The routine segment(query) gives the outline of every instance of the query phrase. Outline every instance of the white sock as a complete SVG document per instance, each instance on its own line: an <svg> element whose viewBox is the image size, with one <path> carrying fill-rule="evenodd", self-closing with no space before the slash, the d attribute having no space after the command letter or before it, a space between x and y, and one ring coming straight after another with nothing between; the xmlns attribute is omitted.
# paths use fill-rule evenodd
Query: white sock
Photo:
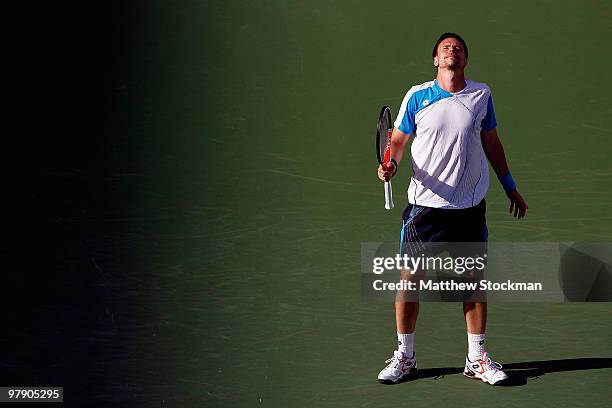
<svg viewBox="0 0 612 408"><path fill-rule="evenodd" d="M413 353L414 334L414 333L405 334L397 333L398 341L398 350L402 352L406 357L412 357Z"/></svg>
<svg viewBox="0 0 612 408"><path fill-rule="evenodd" d="M486 352L485 342L486 338L486 334L472 334L468 332L467 334L468 338L468 346L469 348L468 353L468 357L471 361L475 358L480 356Z"/></svg>

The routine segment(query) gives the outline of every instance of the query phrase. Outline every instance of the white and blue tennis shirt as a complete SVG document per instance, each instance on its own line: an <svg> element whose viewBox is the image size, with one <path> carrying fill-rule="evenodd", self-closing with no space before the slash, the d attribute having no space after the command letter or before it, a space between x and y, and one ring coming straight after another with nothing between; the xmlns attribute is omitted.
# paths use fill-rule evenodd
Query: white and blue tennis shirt
<svg viewBox="0 0 612 408"><path fill-rule="evenodd" d="M412 87L404 98L394 126L403 132L414 137L411 149L413 174L408 190L408 198L410 203L428 207L439 208L461 209L475 206L484 198L489 184L489 177L487 160L482 147L480 136L481 130L492 130L497 126L490 89L487 85L468 80L465 89L455 93L450 93L441 88L435 80Z"/></svg>

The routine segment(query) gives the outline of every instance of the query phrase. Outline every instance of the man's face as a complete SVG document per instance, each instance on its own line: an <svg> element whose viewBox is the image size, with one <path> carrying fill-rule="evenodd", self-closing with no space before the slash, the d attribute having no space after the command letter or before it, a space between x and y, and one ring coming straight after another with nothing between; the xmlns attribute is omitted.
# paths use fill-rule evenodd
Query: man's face
<svg viewBox="0 0 612 408"><path fill-rule="evenodd" d="M465 50L461 42L455 38L449 37L441 42L438 46L437 50L437 54L434 60L434 65L435 65L441 68L458 69L463 69L467 64L467 59L465 55Z"/></svg>

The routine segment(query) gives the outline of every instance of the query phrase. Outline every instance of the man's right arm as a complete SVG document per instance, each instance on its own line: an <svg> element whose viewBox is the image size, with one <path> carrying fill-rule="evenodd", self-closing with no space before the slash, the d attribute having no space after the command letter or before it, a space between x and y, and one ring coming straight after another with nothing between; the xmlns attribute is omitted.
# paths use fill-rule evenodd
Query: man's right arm
<svg viewBox="0 0 612 408"><path fill-rule="evenodd" d="M391 159L395 160L395 162L399 164L402 159L405 147L407 143L410 138L410 135L404 133L397 128L394 128L392 133L390 151L391 149ZM378 171L378 177L383 181L389 181L397 169L393 168L389 169L385 169L379 164ZM391 162L391 167L393 167L393 162Z"/></svg>

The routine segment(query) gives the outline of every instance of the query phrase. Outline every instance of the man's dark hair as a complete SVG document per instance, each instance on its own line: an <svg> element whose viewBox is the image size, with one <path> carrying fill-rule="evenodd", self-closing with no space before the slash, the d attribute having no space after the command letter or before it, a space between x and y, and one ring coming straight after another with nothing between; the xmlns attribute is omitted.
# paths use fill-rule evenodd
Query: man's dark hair
<svg viewBox="0 0 612 408"><path fill-rule="evenodd" d="M467 45L461 36L455 33L450 32L446 32L441 35L438 39L433 48L432 54L432 58L436 57L437 53L437 49L440 43L444 40L448 38L454 38L461 42L463 46L465 53L466 59L468 56L468 49Z"/></svg>

